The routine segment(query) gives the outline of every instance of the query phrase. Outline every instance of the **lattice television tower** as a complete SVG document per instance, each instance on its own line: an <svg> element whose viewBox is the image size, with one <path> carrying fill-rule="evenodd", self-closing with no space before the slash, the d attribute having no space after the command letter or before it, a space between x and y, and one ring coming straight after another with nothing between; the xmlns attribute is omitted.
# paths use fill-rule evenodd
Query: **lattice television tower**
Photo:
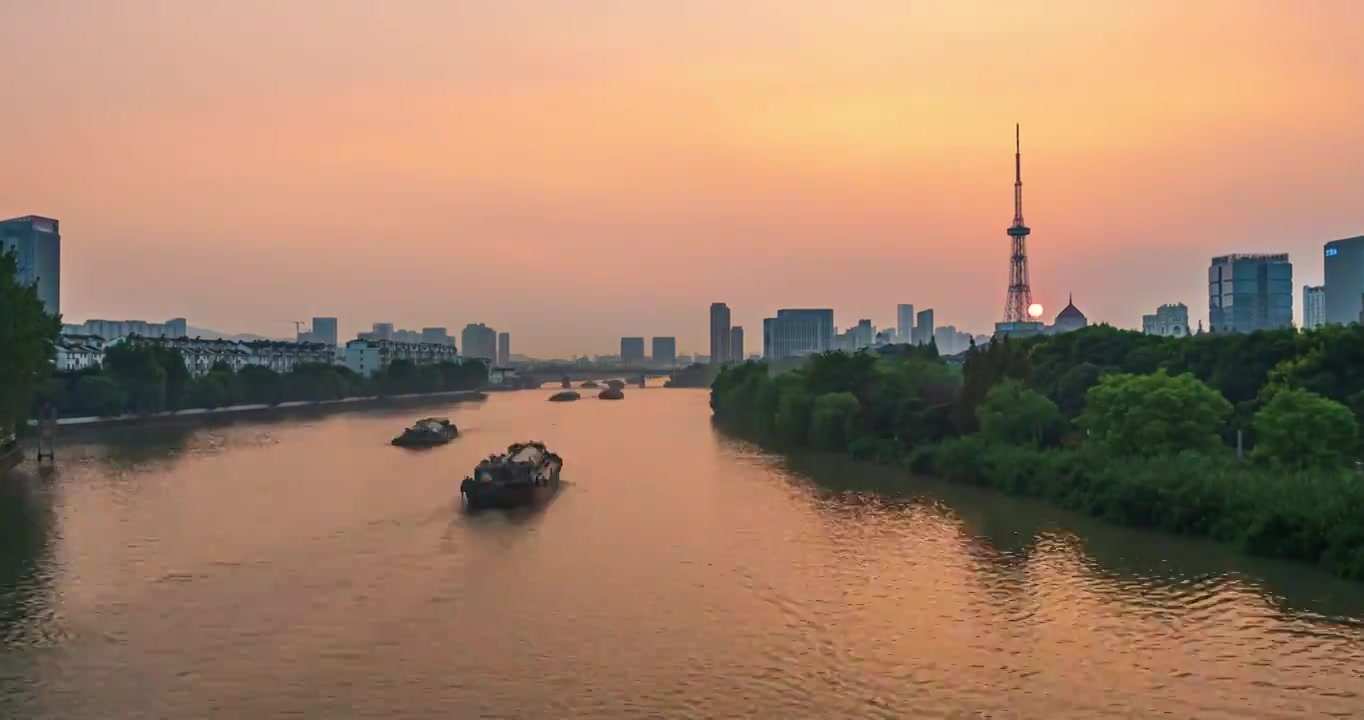
<svg viewBox="0 0 1364 720"><path fill-rule="evenodd" d="M1026 240L1031 231L1024 222L1022 204L1021 159L1021 131L1016 123L1015 188L1015 212L1013 222L1007 231L1012 245L1010 267L1010 277L1004 317L1005 323L1018 323L1032 320L1028 314L1032 301L1027 263Z"/></svg>

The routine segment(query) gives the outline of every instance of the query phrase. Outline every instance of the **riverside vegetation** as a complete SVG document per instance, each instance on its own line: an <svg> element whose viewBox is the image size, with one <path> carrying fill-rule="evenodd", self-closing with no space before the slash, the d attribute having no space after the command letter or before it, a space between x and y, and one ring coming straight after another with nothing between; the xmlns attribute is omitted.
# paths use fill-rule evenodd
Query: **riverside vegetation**
<svg viewBox="0 0 1364 720"><path fill-rule="evenodd" d="M381 372L367 377L341 366L317 363L301 363L285 374L265 367L248 365L236 371L223 363L216 364L208 373L194 378L188 373L180 351L153 344L124 344L109 347L102 367L52 376L40 384L35 394L37 403L50 402L65 416L110 416L250 404L274 405L285 401L328 401L348 398L466 390L481 388L487 380L487 367L482 363L446 363L418 366L408 360L394 360Z"/></svg>
<svg viewBox="0 0 1364 720"><path fill-rule="evenodd" d="M960 368L942 361L934 346L895 346L892 354L831 352L813 356L794 369L778 373L763 362L748 362L722 370L711 387L711 405L718 424L779 447L847 452L858 459L901 464L911 471L1041 499L1117 523L1233 542L1252 554L1314 562L1340 576L1364 581L1364 477L1354 467L1363 450L1358 428L1364 411L1364 328L1332 326L1304 333L1289 329L1247 334L1162 338L1101 326L1058 335L999 341L968 351ZM1247 453L1237 458L1238 437Z"/></svg>

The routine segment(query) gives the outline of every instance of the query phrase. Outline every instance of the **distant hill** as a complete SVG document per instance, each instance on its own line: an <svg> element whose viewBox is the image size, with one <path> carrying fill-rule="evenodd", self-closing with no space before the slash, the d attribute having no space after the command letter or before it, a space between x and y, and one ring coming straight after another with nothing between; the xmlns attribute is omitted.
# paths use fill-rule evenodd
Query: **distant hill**
<svg viewBox="0 0 1364 720"><path fill-rule="evenodd" d="M187 336L192 338L197 337L205 339L217 339L237 341L268 340L291 340L294 338L272 338L251 334L230 334L210 329L187 326Z"/></svg>

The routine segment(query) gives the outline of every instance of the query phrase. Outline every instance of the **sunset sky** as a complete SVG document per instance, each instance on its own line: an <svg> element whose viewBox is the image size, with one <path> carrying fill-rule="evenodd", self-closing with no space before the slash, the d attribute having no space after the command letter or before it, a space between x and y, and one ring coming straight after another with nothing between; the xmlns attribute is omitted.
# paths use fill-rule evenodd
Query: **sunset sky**
<svg viewBox="0 0 1364 720"><path fill-rule="evenodd" d="M1021 122L1033 293L1053 316L1071 291L1091 320L1134 327L1161 302L1186 302L1194 320L1206 317L1206 268L1210 256L1231 252L1290 252L1297 286L1321 283L1323 241L1364 233L1364 3L1357 0L941 0L486 0L0 0L0 67L4 67L0 217L42 213L62 220L62 305L67 321L186 317L193 326L285 337L312 315L337 315L347 337L379 320L414 328L482 321L513 334L513 351L542 356L616 352L620 335L677 335L680 352L704 351L709 302L728 301L753 353L761 350L761 319L781 307L834 307L840 328L865 317L890 326L899 301L936 309L938 323L987 332L1003 311L1012 207L1013 123Z"/></svg>

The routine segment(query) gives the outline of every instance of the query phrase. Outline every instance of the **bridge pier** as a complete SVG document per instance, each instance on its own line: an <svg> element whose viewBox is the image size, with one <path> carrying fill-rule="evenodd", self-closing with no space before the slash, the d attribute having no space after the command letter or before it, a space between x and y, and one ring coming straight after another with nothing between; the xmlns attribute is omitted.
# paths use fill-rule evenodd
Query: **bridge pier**
<svg viewBox="0 0 1364 720"><path fill-rule="evenodd" d="M646 387L646 374L641 373L638 378L638 385L641 389Z"/></svg>
<svg viewBox="0 0 1364 720"><path fill-rule="evenodd" d="M568 373L561 374L561 388L568 389L572 387L570 379Z"/></svg>

